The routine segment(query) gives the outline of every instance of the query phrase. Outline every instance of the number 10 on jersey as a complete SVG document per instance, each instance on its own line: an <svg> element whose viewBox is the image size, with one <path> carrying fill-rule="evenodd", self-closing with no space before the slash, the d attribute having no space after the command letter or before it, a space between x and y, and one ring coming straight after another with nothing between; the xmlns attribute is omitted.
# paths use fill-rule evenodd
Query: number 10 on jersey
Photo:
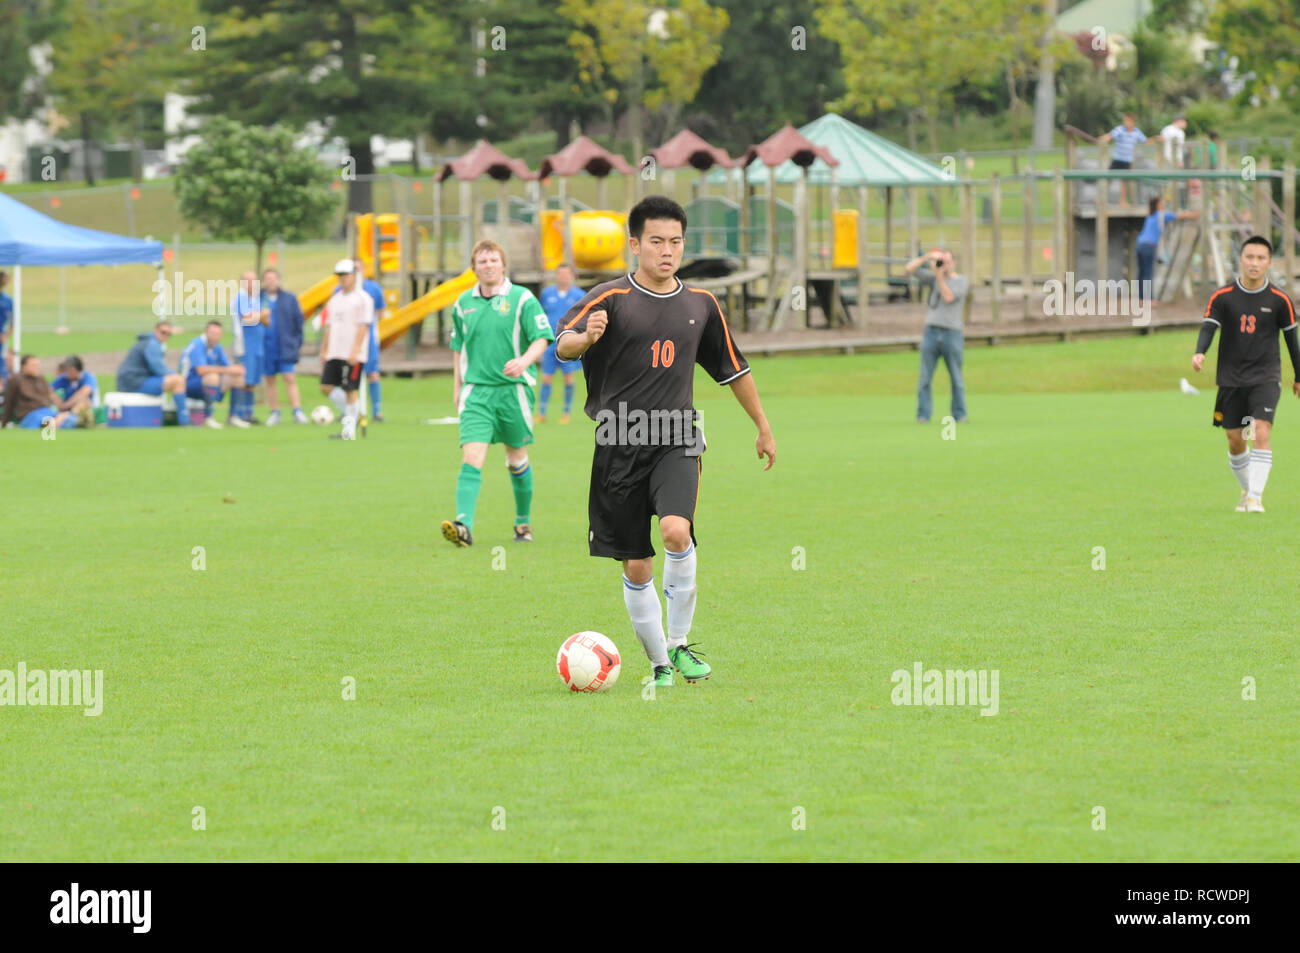
<svg viewBox="0 0 1300 953"><path fill-rule="evenodd" d="M671 367L675 357L675 347L673 341L669 339L661 341L657 340L651 345L652 355L652 367Z"/></svg>

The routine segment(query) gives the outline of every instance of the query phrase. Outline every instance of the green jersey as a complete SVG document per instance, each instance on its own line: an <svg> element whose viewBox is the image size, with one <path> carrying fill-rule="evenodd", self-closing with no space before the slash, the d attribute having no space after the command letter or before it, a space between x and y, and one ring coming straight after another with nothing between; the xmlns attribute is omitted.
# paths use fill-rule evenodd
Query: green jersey
<svg viewBox="0 0 1300 953"><path fill-rule="evenodd" d="M467 384L514 385L522 382L531 387L537 383L527 370L520 378L507 377L502 369L507 362L522 355L533 342L539 339L554 340L554 335L544 311L536 297L525 287L512 284L507 278L495 296L484 298L478 283L459 297L454 306L449 348L458 352L462 381Z"/></svg>

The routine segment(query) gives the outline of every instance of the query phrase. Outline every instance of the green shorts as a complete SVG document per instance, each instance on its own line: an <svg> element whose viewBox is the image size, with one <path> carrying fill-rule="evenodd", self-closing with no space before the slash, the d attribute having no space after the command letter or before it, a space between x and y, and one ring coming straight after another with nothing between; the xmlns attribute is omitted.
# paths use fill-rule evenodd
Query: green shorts
<svg viewBox="0 0 1300 953"><path fill-rule="evenodd" d="M535 396L531 387L522 383L514 385L465 384L462 389L459 419L460 445L471 442L502 443L511 447L523 447L533 442L533 409Z"/></svg>

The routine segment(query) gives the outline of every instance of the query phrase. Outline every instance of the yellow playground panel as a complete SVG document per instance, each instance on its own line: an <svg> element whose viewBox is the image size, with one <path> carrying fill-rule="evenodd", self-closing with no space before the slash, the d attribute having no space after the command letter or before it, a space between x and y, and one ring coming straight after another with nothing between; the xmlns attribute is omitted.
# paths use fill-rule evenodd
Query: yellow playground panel
<svg viewBox="0 0 1300 953"><path fill-rule="evenodd" d="M378 229L378 237L380 252L380 273L394 273L399 270L401 260L400 215L395 213L377 214L368 213L358 216L356 221L358 257L362 260L368 276L377 279L379 276L374 267L375 230Z"/></svg>
<svg viewBox="0 0 1300 953"><path fill-rule="evenodd" d="M626 245L626 215L616 211L585 210L570 214L570 229L573 247L574 264L580 269L598 271L626 271L624 252ZM562 222L560 210L544 210L541 216L543 269L552 271L564 260Z"/></svg>
<svg viewBox="0 0 1300 953"><path fill-rule="evenodd" d="M833 226L834 230L832 267L837 269L844 268L856 268L858 264L858 226L859 212L854 209L845 210L841 209L834 212Z"/></svg>

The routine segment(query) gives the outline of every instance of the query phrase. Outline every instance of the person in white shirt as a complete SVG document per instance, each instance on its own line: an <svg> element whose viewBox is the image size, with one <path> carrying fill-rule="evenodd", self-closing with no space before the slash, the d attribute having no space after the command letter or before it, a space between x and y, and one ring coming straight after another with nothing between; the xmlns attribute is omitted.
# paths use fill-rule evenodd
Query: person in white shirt
<svg viewBox="0 0 1300 953"><path fill-rule="evenodd" d="M358 287L354 260L342 259L336 265L334 274L339 275L341 290L330 298L325 310L321 348L322 370L320 380L321 390L337 408L342 418L341 432L331 437L346 440L355 440L359 414L358 397L362 379L362 368L368 356L369 326L375 321L375 307L372 298ZM362 421L363 436L366 427Z"/></svg>
<svg viewBox="0 0 1300 953"><path fill-rule="evenodd" d="M1161 130L1158 138L1163 140L1164 157L1167 164L1175 168L1182 168L1184 164L1184 146L1188 122L1185 117L1179 116Z"/></svg>

